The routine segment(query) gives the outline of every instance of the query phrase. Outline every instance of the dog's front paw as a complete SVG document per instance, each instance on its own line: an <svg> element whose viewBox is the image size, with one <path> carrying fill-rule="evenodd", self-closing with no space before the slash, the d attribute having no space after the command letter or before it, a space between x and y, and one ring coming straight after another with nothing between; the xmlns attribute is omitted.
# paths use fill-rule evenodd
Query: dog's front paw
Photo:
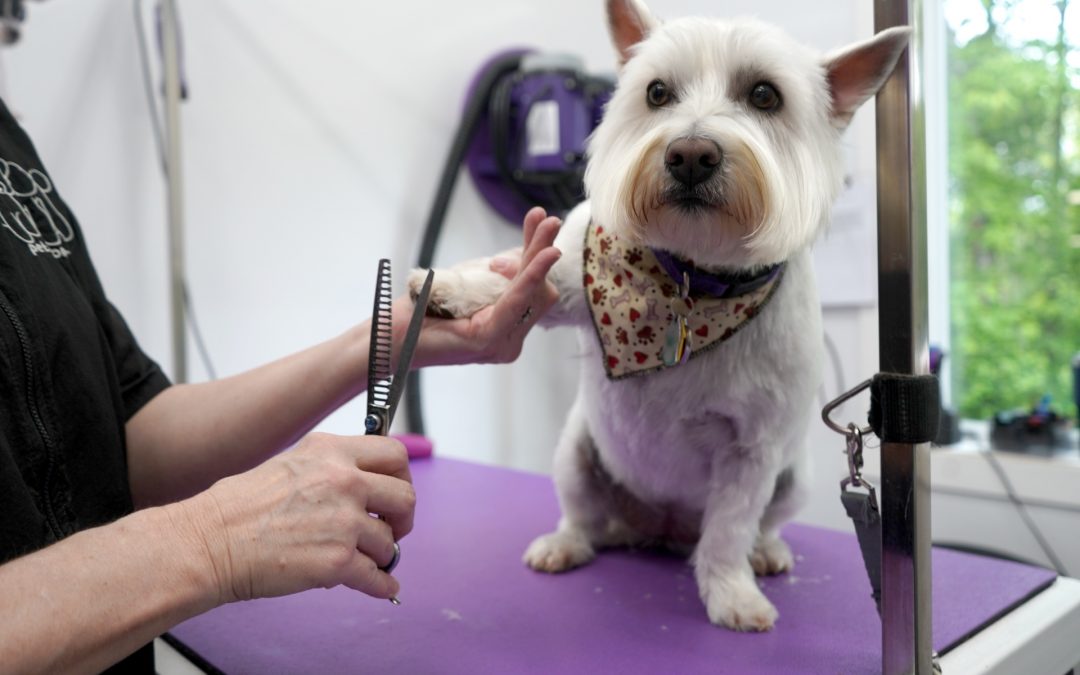
<svg viewBox="0 0 1080 675"><path fill-rule="evenodd" d="M445 274L440 271L433 279L427 307L425 313L429 316L434 316L442 318L453 318L464 316L451 300L455 292L453 287L445 278ZM426 280L427 270L421 269L412 269L407 275L407 287L410 298L415 302L419 295Z"/></svg>
<svg viewBox="0 0 1080 675"><path fill-rule="evenodd" d="M751 565L756 575L761 576L773 575L788 571L793 568L794 560L790 548L782 539L774 535L768 536L759 536L749 557Z"/></svg>
<svg viewBox="0 0 1080 675"><path fill-rule="evenodd" d="M702 586L700 590L710 621L715 624L725 626L733 630L762 632L772 629L778 617L778 612L756 585L751 577L749 580L713 579Z"/></svg>
<svg viewBox="0 0 1080 675"><path fill-rule="evenodd" d="M559 530L539 537L530 544L523 557L523 561L534 570L552 573L562 572L589 563L595 556L595 550L584 534L574 531Z"/></svg>
<svg viewBox="0 0 1080 675"><path fill-rule="evenodd" d="M448 269L437 270L434 277L426 311L427 315L448 318L463 318L470 317L482 308L494 303L498 299L509 283L505 277L490 271L488 258L464 263ZM408 293L415 302L427 277L427 270L414 269L410 271L407 280Z"/></svg>

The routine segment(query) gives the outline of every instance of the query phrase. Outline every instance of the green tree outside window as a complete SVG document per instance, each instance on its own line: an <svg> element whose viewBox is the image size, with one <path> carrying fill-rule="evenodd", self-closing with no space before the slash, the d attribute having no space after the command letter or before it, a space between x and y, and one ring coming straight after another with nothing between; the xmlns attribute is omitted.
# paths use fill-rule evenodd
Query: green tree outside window
<svg viewBox="0 0 1080 675"><path fill-rule="evenodd" d="M1071 356L1080 350L1080 118L1076 85L1080 78L1080 52L1069 44L1069 25L1080 34L1080 7L1070 11L1070 1L978 0L962 3L950 0L951 5L963 4L967 17L961 22L949 21L949 218L950 228L953 403L963 417L987 419L996 411L1029 407L1049 393L1056 411L1072 414ZM1041 30L1031 30L1031 22L1041 19Z"/></svg>

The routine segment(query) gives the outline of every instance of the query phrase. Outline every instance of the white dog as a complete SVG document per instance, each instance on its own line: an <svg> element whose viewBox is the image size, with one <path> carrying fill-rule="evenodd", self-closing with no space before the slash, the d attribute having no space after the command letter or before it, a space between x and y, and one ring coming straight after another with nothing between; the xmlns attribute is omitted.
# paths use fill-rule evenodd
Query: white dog
<svg viewBox="0 0 1080 675"><path fill-rule="evenodd" d="M809 248L825 226L843 178L840 137L856 109L882 86L907 44L908 29L889 29L869 40L823 56L797 43L776 28L753 20L720 21L693 17L660 24L639 0L607 0L610 29L622 65L616 91L590 143L586 185L589 200L571 211L555 243L564 253L549 275L561 296L542 324L578 326L584 355L579 392L555 452L554 476L563 515L555 531L535 539L524 554L525 563L538 570L557 573L589 562L601 547L658 544L690 550L700 593L711 621L738 630L769 630L778 616L753 577L790 570L794 560L777 531L800 506L805 478L804 438L821 375L822 326ZM508 282L479 261L436 274L432 310L465 317L498 297Z"/></svg>

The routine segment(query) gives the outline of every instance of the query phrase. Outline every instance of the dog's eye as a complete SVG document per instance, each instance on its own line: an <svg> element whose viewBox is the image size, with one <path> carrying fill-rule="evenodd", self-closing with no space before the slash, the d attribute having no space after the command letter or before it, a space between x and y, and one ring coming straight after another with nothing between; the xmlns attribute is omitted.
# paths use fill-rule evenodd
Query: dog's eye
<svg viewBox="0 0 1080 675"><path fill-rule="evenodd" d="M663 81L658 79L653 81L648 85L647 92L647 101L651 108L661 107L669 103L672 97L671 91Z"/></svg>
<svg viewBox="0 0 1080 675"><path fill-rule="evenodd" d="M779 93L774 86L766 82L761 82L754 85L749 95L749 101L755 107L761 110L769 112L774 111L780 107L781 101Z"/></svg>

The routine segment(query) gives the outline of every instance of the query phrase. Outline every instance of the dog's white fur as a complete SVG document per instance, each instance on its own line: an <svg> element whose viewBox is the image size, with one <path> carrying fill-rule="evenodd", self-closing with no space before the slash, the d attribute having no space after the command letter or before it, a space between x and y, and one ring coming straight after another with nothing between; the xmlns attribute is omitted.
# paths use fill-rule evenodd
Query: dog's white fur
<svg viewBox="0 0 1080 675"><path fill-rule="evenodd" d="M840 135L856 108L880 88L906 45L908 31L897 28L824 58L792 40L777 28L749 19L730 21L690 18L660 24L638 0L608 0L610 27L622 64L617 89L590 143L586 186L590 199L570 212L555 243L564 253L549 275L561 296L542 324L579 326L584 359L578 395L555 452L554 477L563 514L556 530L535 540L523 556L527 565L553 573L587 563L601 547L655 543L694 545L691 561L710 621L739 630L768 630L778 615L753 578L791 569L792 554L777 532L801 505L806 475L804 438L821 375L822 327L809 247L828 222L831 205L843 182ZM620 381L607 379L582 288L582 251L585 229L592 220L620 236L679 254L715 271L749 271L787 260L786 274L768 307L724 344L680 366ZM724 152L719 170L704 188L709 208L685 208L667 196L675 183L665 168L665 148L675 139L699 136L714 140ZM497 299L508 283L481 261L435 274L434 307L464 317ZM760 82L769 82L781 93L781 109L769 114L748 103L749 88ZM646 104L646 87L659 78L676 94L671 104L655 109ZM422 277L410 279L414 291Z"/></svg>

